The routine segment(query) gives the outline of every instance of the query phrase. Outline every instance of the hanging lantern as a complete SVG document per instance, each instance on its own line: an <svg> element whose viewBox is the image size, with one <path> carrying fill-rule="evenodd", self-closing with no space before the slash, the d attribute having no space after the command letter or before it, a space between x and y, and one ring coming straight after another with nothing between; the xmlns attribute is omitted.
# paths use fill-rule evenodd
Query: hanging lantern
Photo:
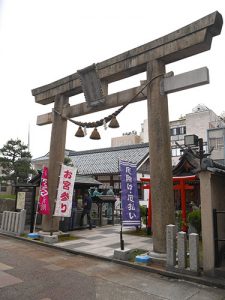
<svg viewBox="0 0 225 300"><path fill-rule="evenodd" d="M118 122L116 118L116 116L113 116L108 126L108 127L113 128L119 128L120 127Z"/></svg>
<svg viewBox="0 0 225 300"><path fill-rule="evenodd" d="M76 133L75 134L76 137L84 137L84 132L81 126L80 125Z"/></svg>
<svg viewBox="0 0 225 300"><path fill-rule="evenodd" d="M90 136L90 139L97 140L101 139L100 135L96 127L95 127L93 131Z"/></svg>

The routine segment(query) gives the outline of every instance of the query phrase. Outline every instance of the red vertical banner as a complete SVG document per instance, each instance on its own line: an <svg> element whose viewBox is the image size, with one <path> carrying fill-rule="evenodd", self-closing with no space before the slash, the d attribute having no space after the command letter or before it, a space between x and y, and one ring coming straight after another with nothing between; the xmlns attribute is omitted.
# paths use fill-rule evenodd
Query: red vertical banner
<svg viewBox="0 0 225 300"><path fill-rule="evenodd" d="M46 167L44 167L42 171L42 174L40 188L40 194L38 204L38 208L37 212L40 214L45 215L49 215L50 213L49 197L48 190L48 168Z"/></svg>

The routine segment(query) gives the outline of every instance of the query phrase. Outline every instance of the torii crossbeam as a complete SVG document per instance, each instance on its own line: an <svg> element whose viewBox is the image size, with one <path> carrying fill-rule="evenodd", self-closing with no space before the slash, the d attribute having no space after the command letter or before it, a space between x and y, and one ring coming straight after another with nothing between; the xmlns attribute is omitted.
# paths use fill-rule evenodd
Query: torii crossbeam
<svg viewBox="0 0 225 300"><path fill-rule="evenodd" d="M96 81L100 80L104 101L95 106L90 105L86 102L77 105L69 106L69 97L84 92L84 86L82 86L78 72L44 86L32 90L32 94L35 98L36 103L45 105L54 102L54 111L37 117L37 125L43 125L52 123L52 128L49 163L49 194L52 207L55 199L60 164L64 159L65 143L67 120L61 117L61 115L71 118L123 105L127 103L140 90L140 86L114 94L108 96L108 84L112 82L126 78L142 72L147 71L147 80L150 81L154 78L156 78L151 84L147 86L146 92L138 95L133 102L144 100L147 97L149 130L150 152L151 164L150 171L153 188L151 192L153 201L152 205L153 217L152 223L154 235L153 238L153 251L160 253L165 253L166 249L165 233L166 225L174 223L174 211L172 181L172 173L170 145L168 109L167 95L160 93L160 75L165 74L165 65L194 55L210 49L213 37L220 34L223 22L222 16L219 12L215 12L172 33L109 59L96 64L97 74ZM55 217L52 228L52 217L44 216L42 225L44 231L58 230L58 221Z"/></svg>

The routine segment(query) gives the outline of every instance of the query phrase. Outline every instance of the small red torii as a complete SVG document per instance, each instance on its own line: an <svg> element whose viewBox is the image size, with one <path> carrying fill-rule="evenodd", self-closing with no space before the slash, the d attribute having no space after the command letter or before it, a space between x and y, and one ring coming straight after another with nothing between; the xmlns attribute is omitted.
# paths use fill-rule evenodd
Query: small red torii
<svg viewBox="0 0 225 300"><path fill-rule="evenodd" d="M182 231L183 231L187 232L187 228L186 203L186 195L185 191L188 190L193 190L194 186L189 184L188 182L193 181L197 179L197 175L190 175L192 176L187 176L173 177L173 183L177 183L173 185L173 190L180 190L181 196L181 200L182 220ZM148 189L149 191L148 211L147 228L151 230L152 220L152 203L151 194L150 189L151 191L151 186L150 182L151 180L152 179L143 177L139 179L143 184L142 189Z"/></svg>

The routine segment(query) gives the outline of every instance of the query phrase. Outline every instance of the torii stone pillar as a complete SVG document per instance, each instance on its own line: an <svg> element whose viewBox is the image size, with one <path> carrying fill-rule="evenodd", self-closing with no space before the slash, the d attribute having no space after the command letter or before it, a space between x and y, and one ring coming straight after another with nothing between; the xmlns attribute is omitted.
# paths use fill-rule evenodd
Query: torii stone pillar
<svg viewBox="0 0 225 300"><path fill-rule="evenodd" d="M57 194L57 188L60 170L60 165L64 162L65 150L66 135L67 125L67 119L62 118L61 114L63 113L63 109L68 106L68 102L69 98L62 95L55 96L53 115L53 119L51 137L50 147L49 162L49 178L48 182L49 184L48 189L51 208L51 216L43 215L42 226L43 231L50 231L55 232L53 231L58 231L59 227L59 217L51 217L54 212L54 204Z"/></svg>
<svg viewBox="0 0 225 300"><path fill-rule="evenodd" d="M170 143L169 127L168 106L167 95L160 95L160 82L162 78L161 74L165 74L165 64L159 60L155 60L148 64L147 69L147 80L149 81L154 78L151 84L148 85L147 94L148 117L149 139L150 168L151 180L151 186L152 212L153 210L152 219L153 241L153 251L159 253L166 253L166 225L171 224L175 224L174 201L173 195L172 172L171 152ZM154 77L159 76L158 79Z"/></svg>

